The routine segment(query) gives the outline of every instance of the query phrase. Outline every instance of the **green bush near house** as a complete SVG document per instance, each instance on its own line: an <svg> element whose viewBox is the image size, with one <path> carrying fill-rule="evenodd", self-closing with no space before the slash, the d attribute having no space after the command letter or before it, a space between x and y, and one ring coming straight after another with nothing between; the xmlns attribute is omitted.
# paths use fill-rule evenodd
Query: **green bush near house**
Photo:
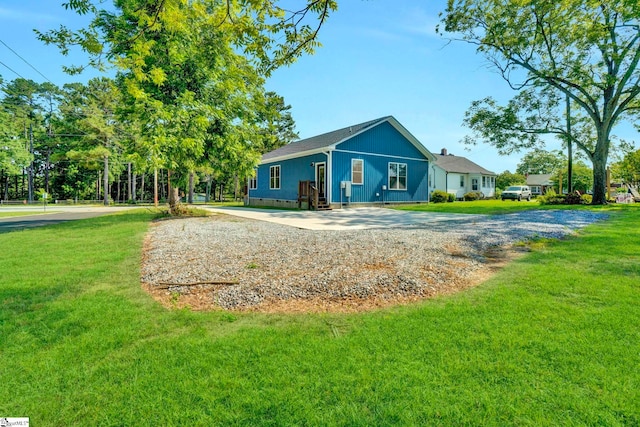
<svg viewBox="0 0 640 427"><path fill-rule="evenodd" d="M469 192L465 194L464 193L463 199L466 201L473 201L478 200L480 199L480 195L476 192Z"/></svg>
<svg viewBox="0 0 640 427"><path fill-rule="evenodd" d="M449 203L455 202L456 198L455 194L449 193L447 193L447 202L451 202Z"/></svg>
<svg viewBox="0 0 640 427"><path fill-rule="evenodd" d="M445 192L441 190L434 190L431 195L431 202L436 203L443 203L448 201L448 194Z"/></svg>

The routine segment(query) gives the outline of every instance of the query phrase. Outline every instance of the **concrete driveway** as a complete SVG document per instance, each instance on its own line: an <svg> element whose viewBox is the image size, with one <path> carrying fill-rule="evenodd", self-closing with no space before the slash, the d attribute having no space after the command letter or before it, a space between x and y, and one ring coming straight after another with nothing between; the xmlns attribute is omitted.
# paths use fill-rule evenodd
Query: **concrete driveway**
<svg viewBox="0 0 640 427"><path fill-rule="evenodd" d="M303 229L316 230L356 230L389 228L400 227L404 228L445 227L453 227L461 223L468 223L488 217L484 215L477 215L404 211L382 208L369 207L340 209L329 211L299 211L226 207L208 208L214 212L252 219L271 222Z"/></svg>

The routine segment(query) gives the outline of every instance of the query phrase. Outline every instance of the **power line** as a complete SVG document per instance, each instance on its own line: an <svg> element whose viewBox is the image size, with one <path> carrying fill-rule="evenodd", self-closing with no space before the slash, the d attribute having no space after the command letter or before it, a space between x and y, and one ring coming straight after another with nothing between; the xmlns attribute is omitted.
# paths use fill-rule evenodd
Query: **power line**
<svg viewBox="0 0 640 427"><path fill-rule="evenodd" d="M26 80L24 77L10 67L5 64L4 63L0 61L0 65L2 65L21 78L25 79Z"/></svg>
<svg viewBox="0 0 640 427"><path fill-rule="evenodd" d="M9 46L2 40L0 38L0 43L1 43L8 49L24 62L41 76L50 83L55 84L25 59L21 56L13 49Z"/></svg>

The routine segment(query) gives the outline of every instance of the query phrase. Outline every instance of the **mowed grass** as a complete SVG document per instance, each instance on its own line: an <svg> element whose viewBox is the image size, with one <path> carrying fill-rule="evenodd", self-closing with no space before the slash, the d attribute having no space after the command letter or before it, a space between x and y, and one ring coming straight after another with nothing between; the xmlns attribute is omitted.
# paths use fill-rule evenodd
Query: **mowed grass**
<svg viewBox="0 0 640 427"><path fill-rule="evenodd" d="M143 236L152 217L149 212L133 212L0 235L0 379L0 416L28 416L36 426L267 425L531 425L639 425L640 417L640 210L634 207L611 210L610 220L596 224L567 240L536 244L532 251L477 288L413 305L363 314L274 315L166 310L154 302L139 287L139 270Z"/></svg>
<svg viewBox="0 0 640 427"><path fill-rule="evenodd" d="M462 201L447 203L411 204L394 206L393 209L415 211L432 212L478 214L488 214L488 215L512 213L526 210L543 209L591 209L591 206L577 205L569 206L547 205L541 205L536 199L530 201L492 200Z"/></svg>

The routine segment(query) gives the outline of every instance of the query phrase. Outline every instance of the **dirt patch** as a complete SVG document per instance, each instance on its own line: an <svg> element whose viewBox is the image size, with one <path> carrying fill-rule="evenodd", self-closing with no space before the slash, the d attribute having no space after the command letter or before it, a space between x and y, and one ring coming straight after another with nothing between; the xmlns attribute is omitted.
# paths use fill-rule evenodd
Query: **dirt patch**
<svg viewBox="0 0 640 427"><path fill-rule="evenodd" d="M252 307L238 309L237 311L269 313L288 313L292 314L333 312L338 313L352 313L368 311L393 306L411 304L426 299L456 293L474 287L488 280L510 262L526 254L529 250L525 245L515 247L494 247L485 253L482 266L469 275L462 277L457 276L455 262L449 263L446 268L447 279L443 285L427 287L425 291L410 295L390 295L382 293L363 298L351 296L339 297L326 296L322 297L283 299L269 298ZM203 284L184 286L173 286L163 289L144 282L142 288L167 309L177 309L188 308L195 311L221 311L225 310L216 302L216 294L230 284ZM392 268L391 264L375 263L373 264L363 264L360 268L364 270L389 273ZM468 257L452 246L448 247L454 257ZM430 265L425 270L434 269ZM443 274L442 268L438 273ZM282 272L285 276L288 272Z"/></svg>

